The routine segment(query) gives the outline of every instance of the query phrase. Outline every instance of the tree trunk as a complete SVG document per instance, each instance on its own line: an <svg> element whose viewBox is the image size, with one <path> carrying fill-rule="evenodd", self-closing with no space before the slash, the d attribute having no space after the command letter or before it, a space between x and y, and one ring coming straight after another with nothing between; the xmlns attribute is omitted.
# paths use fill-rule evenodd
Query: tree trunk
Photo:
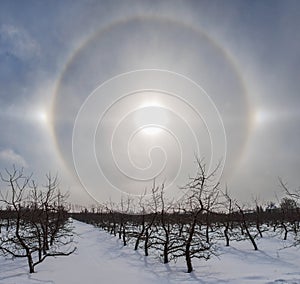
<svg viewBox="0 0 300 284"><path fill-rule="evenodd" d="M122 228L120 225L119 227L118 236L120 240L122 237Z"/></svg>
<svg viewBox="0 0 300 284"><path fill-rule="evenodd" d="M190 249L193 238L193 237L195 230L196 223L198 214L201 212L199 211L194 217L189 233L189 236L186 242L185 251L185 256L187 267L187 272L190 273L193 271L192 263L191 258L191 254Z"/></svg>
<svg viewBox="0 0 300 284"><path fill-rule="evenodd" d="M164 260L164 264L168 263L169 262L168 255L168 246L169 242L167 237L166 239L166 243L165 241L164 246L163 254Z"/></svg>
<svg viewBox="0 0 300 284"><path fill-rule="evenodd" d="M151 230L151 228L156 218L157 214L156 212L152 218L151 222L146 225L145 232L145 239L144 246L145 256L148 256L148 250L150 246L149 243L150 236L151 232L149 235L149 230Z"/></svg>
<svg viewBox="0 0 300 284"><path fill-rule="evenodd" d="M165 227L164 229L165 231L165 239L163 253L164 260L164 264L168 263L169 261L168 255L169 251L169 229L168 231Z"/></svg>
<svg viewBox="0 0 300 284"><path fill-rule="evenodd" d="M122 227L123 228L122 232L124 233L122 233L123 239L123 245L126 246L127 245L126 238L126 232L124 224Z"/></svg>
<svg viewBox="0 0 300 284"><path fill-rule="evenodd" d="M245 228L247 235L249 238L254 248L254 250L258 250L257 244L256 243L254 239L249 231L247 226L245 224Z"/></svg>
<svg viewBox="0 0 300 284"><path fill-rule="evenodd" d="M226 240L226 245L228 248L230 240L229 237L228 233L229 227L229 226L227 223L224 231L224 235Z"/></svg>
<svg viewBox="0 0 300 284"><path fill-rule="evenodd" d="M144 234L145 229L145 225L144 220L143 220L141 232L139 234L136 241L134 250L138 250L139 244L139 243L141 239Z"/></svg>
<svg viewBox="0 0 300 284"><path fill-rule="evenodd" d="M261 238L263 238L262 232L260 228L260 223L257 219L256 226L257 230Z"/></svg>
<svg viewBox="0 0 300 284"><path fill-rule="evenodd" d="M27 256L28 265L29 267L29 271L30 273L34 273L34 268L32 256L30 252L28 251L26 252Z"/></svg>
<svg viewBox="0 0 300 284"><path fill-rule="evenodd" d="M6 231L8 231L10 226L10 219L8 217L6 227Z"/></svg>
<svg viewBox="0 0 300 284"><path fill-rule="evenodd" d="M242 216L242 222L241 226L242 230L244 228L248 237L250 240L254 248L254 250L258 250L257 244L256 244L255 240L251 234L248 228L245 218L244 213L242 209L240 209L240 212Z"/></svg>
<svg viewBox="0 0 300 284"><path fill-rule="evenodd" d="M191 263L190 248L190 244L187 244L185 250L185 256L187 267L187 272L190 273L193 271L192 262Z"/></svg>
<svg viewBox="0 0 300 284"><path fill-rule="evenodd" d="M209 236L209 227L207 223L206 228L205 234L206 236L206 243L208 243L208 245L210 241Z"/></svg>
<svg viewBox="0 0 300 284"><path fill-rule="evenodd" d="M288 231L287 227L284 223L283 221L282 224L282 225L284 229L284 240L287 240Z"/></svg>
<svg viewBox="0 0 300 284"><path fill-rule="evenodd" d="M145 256L148 256L148 250L149 236L148 228L147 228L145 233L145 237L144 248Z"/></svg>
<svg viewBox="0 0 300 284"><path fill-rule="evenodd" d="M113 233L115 237L116 235L116 223L114 221L113 226Z"/></svg>
<svg viewBox="0 0 300 284"><path fill-rule="evenodd" d="M209 235L209 221L210 223L209 219L209 215L207 214L209 214L207 211L206 216L206 231L205 229L206 243L210 244L208 243L210 242Z"/></svg>

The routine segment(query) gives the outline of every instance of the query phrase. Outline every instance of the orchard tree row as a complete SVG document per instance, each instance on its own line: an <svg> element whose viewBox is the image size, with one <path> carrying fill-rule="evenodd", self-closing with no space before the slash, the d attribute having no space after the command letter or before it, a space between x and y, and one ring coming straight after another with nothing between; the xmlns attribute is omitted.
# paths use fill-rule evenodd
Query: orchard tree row
<svg viewBox="0 0 300 284"><path fill-rule="evenodd" d="M86 209L79 213L71 214L75 219L92 224L121 239L124 246L132 245L135 250L143 250L145 257L151 253L158 254L164 264L179 258L184 258L187 268L187 272L193 272L192 258L207 259L216 254L221 241L228 247L232 241L249 241L254 250L258 250L257 239L271 233L286 240L289 235L296 245L300 243L300 234L299 230L300 212L298 205L300 194L296 191L291 193L282 180L280 182L287 196L282 199L279 208L275 208L274 204L269 204L268 208L264 210L257 200L251 210L247 209L229 196L227 190L222 191L214 176L219 169L219 165L211 172L207 172L206 166L201 160L197 159L197 172L182 189L184 194L180 200L174 201L166 199L165 194L164 184L158 185L153 184L151 191L139 197L138 202L130 197L124 198L117 204L111 202L90 211Z"/></svg>

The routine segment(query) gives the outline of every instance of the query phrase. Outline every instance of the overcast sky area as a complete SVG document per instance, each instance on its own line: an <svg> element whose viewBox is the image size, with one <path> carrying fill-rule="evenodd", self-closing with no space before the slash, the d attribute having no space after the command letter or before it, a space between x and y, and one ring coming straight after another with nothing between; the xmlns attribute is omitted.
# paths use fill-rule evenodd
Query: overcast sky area
<svg viewBox="0 0 300 284"><path fill-rule="evenodd" d="M281 194L277 176L282 177L292 189L300 186L300 126L300 1L292 1L80 1L2 1L0 5L0 171L15 166L33 174L39 184L43 185L43 176L49 171L59 174L62 189L70 191L72 203L89 204L120 198L120 192L139 194L150 188L154 177L157 183L165 182L171 196L179 194L178 186L182 186L195 171L194 155L202 157L210 170L221 160L221 166L216 177L224 188L226 184L234 197L246 203L258 197L263 203L275 198L275 194Z"/></svg>

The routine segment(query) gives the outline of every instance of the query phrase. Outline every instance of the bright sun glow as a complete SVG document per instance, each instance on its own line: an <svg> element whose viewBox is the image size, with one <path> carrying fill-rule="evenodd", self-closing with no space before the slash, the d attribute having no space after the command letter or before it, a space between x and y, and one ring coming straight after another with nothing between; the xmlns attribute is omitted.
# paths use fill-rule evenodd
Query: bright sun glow
<svg viewBox="0 0 300 284"><path fill-rule="evenodd" d="M148 125L144 127L143 126L142 132L147 135L153 136L159 134L162 130L159 126L153 125ZM141 105L140 108L145 108L158 107L162 107L162 105L159 101L155 100L146 100L148 101L144 101Z"/></svg>
<svg viewBox="0 0 300 284"><path fill-rule="evenodd" d="M259 109L260 110L256 110L253 117L254 121L257 126L261 126L266 123L269 122L272 117L271 113L265 110Z"/></svg>
<svg viewBox="0 0 300 284"><path fill-rule="evenodd" d="M152 107L160 107L162 106L160 102L156 101L152 100L154 101L149 101L151 100L147 101L146 101L142 103L141 108Z"/></svg>
<svg viewBox="0 0 300 284"><path fill-rule="evenodd" d="M159 134L162 130L160 127L156 126L151 126L143 128L143 130L142 130L145 134L150 135L155 135Z"/></svg>
<svg viewBox="0 0 300 284"><path fill-rule="evenodd" d="M43 123L47 123L48 121L48 116L46 111L44 110L39 110L39 112L38 110L36 114L36 118L39 122Z"/></svg>

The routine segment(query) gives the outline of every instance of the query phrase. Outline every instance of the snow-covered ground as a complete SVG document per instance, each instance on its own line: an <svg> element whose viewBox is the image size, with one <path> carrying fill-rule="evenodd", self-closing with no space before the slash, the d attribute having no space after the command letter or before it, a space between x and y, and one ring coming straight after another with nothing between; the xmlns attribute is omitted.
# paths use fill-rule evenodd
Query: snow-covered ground
<svg viewBox="0 0 300 284"><path fill-rule="evenodd" d="M294 248L282 249L283 243L275 238L263 238L258 243L261 250L255 252L247 241L232 244L231 248L221 247L219 258L215 257L208 261L193 259L195 271L191 274L185 273L186 269L183 260L165 265L153 256L144 257L142 251L138 252L134 251L132 247L123 247L121 242L116 238L90 225L74 221L75 230L77 234L76 239L78 250L72 255L68 257L49 258L36 267L36 273L28 274L25 260L18 259L12 260L0 257L0 283L7 284L16 283L20 284L49 283L64 284L68 283L79 284L107 283L111 284L120 283L124 284L173 283L225 283L242 284L251 283L255 284L264 283L300 283L300 249Z"/></svg>

